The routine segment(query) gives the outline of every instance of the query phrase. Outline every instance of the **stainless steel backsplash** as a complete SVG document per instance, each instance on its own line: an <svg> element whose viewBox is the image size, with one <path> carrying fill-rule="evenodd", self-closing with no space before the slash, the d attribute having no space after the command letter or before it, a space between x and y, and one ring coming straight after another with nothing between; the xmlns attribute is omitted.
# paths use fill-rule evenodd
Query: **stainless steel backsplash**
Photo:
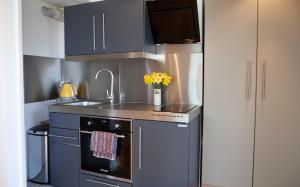
<svg viewBox="0 0 300 187"><path fill-rule="evenodd" d="M108 69L112 71L114 75L114 91L116 95L116 101L118 101L119 85L119 62L113 61L89 62L77 62L64 61L62 64L62 80L68 80L73 82L78 88L78 98L83 99L92 100L103 99L107 97L107 92L105 91L110 89L110 77L108 73L104 72L98 76L97 80L95 79L95 75L97 71L104 68Z"/></svg>
<svg viewBox="0 0 300 187"><path fill-rule="evenodd" d="M42 100L52 99L58 96L58 93L53 94L55 90L54 88L60 80L68 80L73 82L78 88L79 98L84 99L93 100L106 98L106 90L110 88L110 76L105 72L101 73L96 81L94 77L97 71L104 68L111 70L114 74L114 91L117 102L135 102L152 103L153 91L151 87L144 84L143 77L145 74L149 74L155 71L167 72L173 76L173 82L168 88L164 90L164 103L197 104L202 106L203 64L203 57L201 44L195 45L165 45L157 47L157 54L161 60L137 59L101 60L85 62L75 62L53 59L51 64L49 58L45 58L29 56L24 56L25 94L25 102L34 102ZM33 82L35 86L30 86ZM34 73L40 76L34 76Z"/></svg>
<svg viewBox="0 0 300 187"><path fill-rule="evenodd" d="M61 60L57 59L42 57L33 56L29 56L25 55L24 58L24 89L25 103L29 103L41 101L51 99L57 98L58 96L57 88L57 84L61 79Z"/></svg>
<svg viewBox="0 0 300 187"><path fill-rule="evenodd" d="M173 82L164 91L163 95L164 99L163 98L164 103L193 104L202 105L203 83L203 56L201 44L195 44L191 45L163 45L157 47L157 54L161 56L161 61L156 61L145 59L139 61L135 61L120 63L119 69L120 73L120 100L126 102L136 102L153 103L153 87L144 85L143 78L144 74L149 74L153 72L166 72L173 76Z"/></svg>

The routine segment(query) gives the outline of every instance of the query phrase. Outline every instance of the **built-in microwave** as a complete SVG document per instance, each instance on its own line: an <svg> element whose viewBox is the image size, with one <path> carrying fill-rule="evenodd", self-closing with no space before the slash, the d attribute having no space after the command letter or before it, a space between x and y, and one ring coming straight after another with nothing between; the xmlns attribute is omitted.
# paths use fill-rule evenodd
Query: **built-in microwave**
<svg viewBox="0 0 300 187"><path fill-rule="evenodd" d="M118 180L131 183L132 181L132 125L131 120L123 119L111 118L107 118L89 117L85 116L80 118L80 139L81 151L81 172L106 178ZM93 153L90 148L92 132L94 131L100 131L105 132L116 133L118 138L117 143L116 160L111 160L100 158L93 156Z"/></svg>

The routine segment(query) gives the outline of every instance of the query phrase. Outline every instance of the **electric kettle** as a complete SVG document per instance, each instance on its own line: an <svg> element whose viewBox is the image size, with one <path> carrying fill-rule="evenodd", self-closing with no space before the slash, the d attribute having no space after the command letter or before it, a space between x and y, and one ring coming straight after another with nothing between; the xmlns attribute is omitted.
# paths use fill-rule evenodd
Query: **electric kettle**
<svg viewBox="0 0 300 187"><path fill-rule="evenodd" d="M77 94L77 89L75 85L68 81L62 81L60 84L60 98L76 98Z"/></svg>

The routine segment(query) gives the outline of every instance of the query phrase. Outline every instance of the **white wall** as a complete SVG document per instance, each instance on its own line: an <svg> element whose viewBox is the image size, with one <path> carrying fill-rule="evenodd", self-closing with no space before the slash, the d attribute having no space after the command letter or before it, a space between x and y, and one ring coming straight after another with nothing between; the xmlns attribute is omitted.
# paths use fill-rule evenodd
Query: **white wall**
<svg viewBox="0 0 300 187"><path fill-rule="evenodd" d="M22 54L21 18L21 0L0 0L0 83L1 87L0 96L0 156L0 187L26 187L26 182L25 143L23 116L23 77Z"/></svg>
<svg viewBox="0 0 300 187"><path fill-rule="evenodd" d="M55 7L51 5L41 1L42 0L22 0L22 9L23 21L22 25L23 31L23 51L24 55L29 55L47 57L60 58L64 58L64 23L55 20L47 17L43 16L41 12L41 7L45 6L48 7ZM48 109L46 105L42 102L35 103L25 104L25 128L26 130L30 128L39 124L40 122L48 119Z"/></svg>
<svg viewBox="0 0 300 187"><path fill-rule="evenodd" d="M25 130L27 130L32 127L40 124L40 122L47 120L48 120L48 106L43 102L37 102L33 103L25 104Z"/></svg>
<svg viewBox="0 0 300 187"><path fill-rule="evenodd" d="M55 20L47 17L43 16L41 12L41 6L54 7L40 0L22 0L23 22L23 50L25 55L41 56L48 57L60 58L64 58L64 23Z"/></svg>

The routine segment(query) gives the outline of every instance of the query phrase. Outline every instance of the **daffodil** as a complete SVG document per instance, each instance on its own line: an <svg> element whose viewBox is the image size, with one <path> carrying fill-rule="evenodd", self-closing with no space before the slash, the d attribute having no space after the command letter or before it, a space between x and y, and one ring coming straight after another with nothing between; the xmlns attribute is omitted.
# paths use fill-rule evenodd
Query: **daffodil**
<svg viewBox="0 0 300 187"><path fill-rule="evenodd" d="M154 80L153 80L152 76L146 75L145 74L144 79L145 84L149 85L153 84Z"/></svg>
<svg viewBox="0 0 300 187"><path fill-rule="evenodd" d="M163 85L167 86L171 83L172 77L170 76L165 76L163 81Z"/></svg>
<svg viewBox="0 0 300 187"><path fill-rule="evenodd" d="M144 76L144 80L145 84L149 85L153 85L155 88L160 89L164 86L168 86L171 82L172 81L172 77L169 75L165 73L159 72L153 72L152 74L146 75Z"/></svg>

